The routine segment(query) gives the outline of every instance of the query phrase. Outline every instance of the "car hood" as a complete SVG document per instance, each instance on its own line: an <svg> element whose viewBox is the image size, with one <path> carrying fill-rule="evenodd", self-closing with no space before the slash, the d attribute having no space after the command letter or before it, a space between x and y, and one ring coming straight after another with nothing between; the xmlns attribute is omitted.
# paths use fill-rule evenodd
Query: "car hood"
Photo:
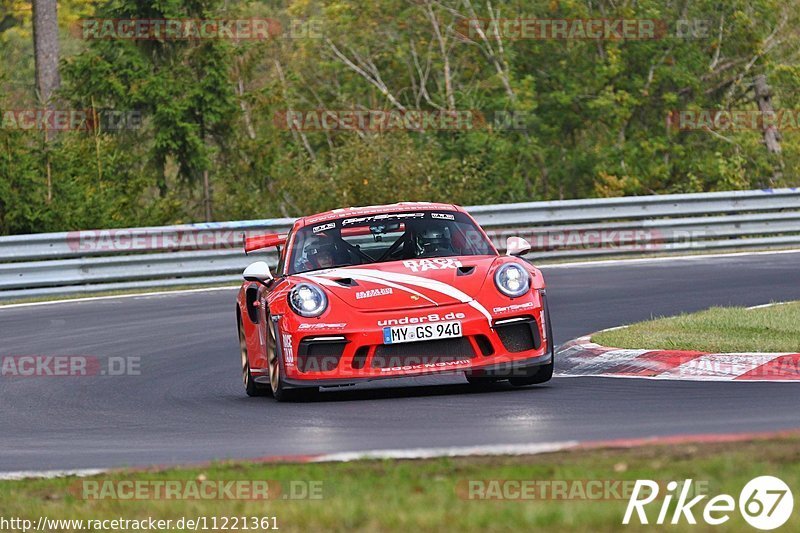
<svg viewBox="0 0 800 533"><path fill-rule="evenodd" d="M329 292L356 309L377 310L410 309L471 302L480 292L494 263L499 256L458 256L444 258L418 259L329 269L291 276L299 281L311 281L322 286Z"/></svg>

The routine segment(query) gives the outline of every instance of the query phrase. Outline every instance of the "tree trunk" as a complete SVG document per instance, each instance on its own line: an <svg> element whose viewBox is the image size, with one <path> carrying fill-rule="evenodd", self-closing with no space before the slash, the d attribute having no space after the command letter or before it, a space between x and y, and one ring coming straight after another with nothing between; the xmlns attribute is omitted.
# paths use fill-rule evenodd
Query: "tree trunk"
<svg viewBox="0 0 800 533"><path fill-rule="evenodd" d="M58 70L59 54L59 47L57 15L57 0L33 0L33 32L35 59L36 83L37 94L39 101L45 105L49 105L53 92L60 86L60 79Z"/></svg>
<svg viewBox="0 0 800 533"><path fill-rule="evenodd" d="M38 101L43 105L49 108L53 107L51 99L60 84L60 79L58 70L59 54L59 41L57 15L57 0L33 0L33 33L35 61L36 90ZM52 201L52 181L50 159L48 154L46 162L47 194L46 199L48 203ZM50 132L45 129L45 151L50 137Z"/></svg>
<svg viewBox="0 0 800 533"><path fill-rule="evenodd" d="M772 186L782 177L783 161L781 155L781 135L775 125L767 125L766 120L762 130L765 145L769 154L777 157L777 161L773 175L768 185ZM765 75L759 75L754 78L753 89L754 87L754 98L762 115L762 119L767 116L774 116L774 111L771 100L771 89L767 83Z"/></svg>
<svg viewBox="0 0 800 533"><path fill-rule="evenodd" d="M754 83L755 100L762 114L770 114L774 113L773 107L771 101L771 90L767 83L765 75L755 76ZM772 126L763 128L764 141L768 151L774 154L782 153L780 144L781 136L776 127Z"/></svg>
<svg viewBox="0 0 800 533"><path fill-rule="evenodd" d="M205 218L206 222L210 222L212 219L212 210L211 189L209 176L209 172L206 168L203 172L204 205L205 209Z"/></svg>

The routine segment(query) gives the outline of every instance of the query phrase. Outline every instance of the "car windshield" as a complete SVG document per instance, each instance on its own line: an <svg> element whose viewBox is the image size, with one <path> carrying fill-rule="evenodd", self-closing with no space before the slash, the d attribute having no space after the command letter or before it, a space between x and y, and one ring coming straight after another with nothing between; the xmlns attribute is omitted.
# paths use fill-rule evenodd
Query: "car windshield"
<svg viewBox="0 0 800 533"><path fill-rule="evenodd" d="M294 274L335 267L361 265L400 260L472 255L496 255L496 251L483 233L466 214L455 211L420 211L349 217L305 226L298 231L295 237L288 269L290 274Z"/></svg>

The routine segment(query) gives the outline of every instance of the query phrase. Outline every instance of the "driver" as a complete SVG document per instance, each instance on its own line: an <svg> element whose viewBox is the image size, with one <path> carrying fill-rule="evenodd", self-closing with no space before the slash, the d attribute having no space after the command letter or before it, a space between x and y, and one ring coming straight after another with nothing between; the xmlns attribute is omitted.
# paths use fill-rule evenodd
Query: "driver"
<svg viewBox="0 0 800 533"><path fill-rule="evenodd" d="M451 240L449 228L443 225L433 225L425 228L418 232L416 240L417 257L433 257L447 255L452 255L454 251Z"/></svg>
<svg viewBox="0 0 800 533"><path fill-rule="evenodd" d="M335 252L335 248L333 244L315 244L309 248L307 255L308 261L310 262L314 269L332 268L335 264L334 256Z"/></svg>

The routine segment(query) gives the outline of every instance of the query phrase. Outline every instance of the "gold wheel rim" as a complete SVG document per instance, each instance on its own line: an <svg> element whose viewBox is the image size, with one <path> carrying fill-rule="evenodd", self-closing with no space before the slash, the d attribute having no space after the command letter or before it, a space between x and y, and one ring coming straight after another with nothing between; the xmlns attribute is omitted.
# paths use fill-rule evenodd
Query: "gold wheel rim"
<svg viewBox="0 0 800 533"><path fill-rule="evenodd" d="M249 366L247 352L247 347L246 342L243 331L240 326L239 331L239 338L241 359L242 371L242 378L244 386L247 387L249 383Z"/></svg>
<svg viewBox="0 0 800 533"><path fill-rule="evenodd" d="M273 327L267 326L269 338L268 343L269 348L268 353L268 362L270 383L273 393L277 391L280 377L280 369L277 352L277 340L275 337Z"/></svg>

